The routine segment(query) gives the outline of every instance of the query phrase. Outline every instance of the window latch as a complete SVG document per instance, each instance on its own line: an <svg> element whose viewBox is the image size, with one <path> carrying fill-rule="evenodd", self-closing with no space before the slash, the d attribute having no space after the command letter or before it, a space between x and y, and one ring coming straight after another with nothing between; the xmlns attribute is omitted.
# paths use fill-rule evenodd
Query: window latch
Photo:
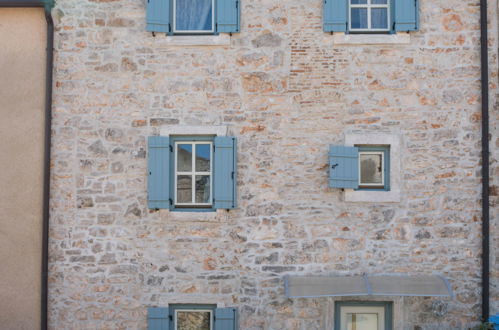
<svg viewBox="0 0 499 330"><path fill-rule="evenodd" d="M334 164L330 166L332 167L331 168L334 170L339 164Z"/></svg>

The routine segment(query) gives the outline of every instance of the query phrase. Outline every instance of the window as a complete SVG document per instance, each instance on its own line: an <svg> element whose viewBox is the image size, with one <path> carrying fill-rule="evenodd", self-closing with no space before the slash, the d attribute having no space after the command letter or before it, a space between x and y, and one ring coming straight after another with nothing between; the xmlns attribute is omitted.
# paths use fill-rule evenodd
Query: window
<svg viewBox="0 0 499 330"><path fill-rule="evenodd" d="M349 0L350 4L349 12L350 16L349 22L350 22L349 30L352 32L364 32L389 31L390 14L388 0Z"/></svg>
<svg viewBox="0 0 499 330"><path fill-rule="evenodd" d="M366 33L390 33L416 31L419 29L419 0L324 0L323 15L323 28L325 32Z"/></svg>
<svg viewBox="0 0 499 330"><path fill-rule="evenodd" d="M172 316L171 325L170 329L177 330L187 330L191 329L202 330L213 330L214 313L217 305L172 305L170 308Z"/></svg>
<svg viewBox="0 0 499 330"><path fill-rule="evenodd" d="M175 171L174 178L174 202L175 206L180 207L190 206L191 207L211 207L212 203L212 155L213 145L211 141L174 141L174 149L175 153L173 159Z"/></svg>
<svg viewBox="0 0 499 330"><path fill-rule="evenodd" d="M359 156L358 158L359 164L358 166L359 172L358 176L359 180L359 189L368 189L389 190L390 184L389 171L390 157L390 150L389 146L374 146L364 145L362 146L358 146L358 152Z"/></svg>
<svg viewBox="0 0 499 330"><path fill-rule="evenodd" d="M217 136L151 136L148 140L148 206L152 209L167 209L181 211L213 211L217 209L231 209L236 207L236 141L235 137Z"/></svg>
<svg viewBox="0 0 499 330"><path fill-rule="evenodd" d="M148 330L188 330L192 329L201 330L212 330L216 329L237 330L237 310L234 308L219 308L215 305L207 304L173 304L168 307L154 307L148 308Z"/></svg>
<svg viewBox="0 0 499 330"><path fill-rule="evenodd" d="M352 301L348 302L335 302L335 330L393 330L392 309L392 302L361 302Z"/></svg>
<svg viewBox="0 0 499 330"><path fill-rule="evenodd" d="M152 32L163 32L169 35L185 35L231 33L235 33L239 32L240 27L240 15L239 0L148 0L146 14L146 30Z"/></svg>
<svg viewBox="0 0 499 330"><path fill-rule="evenodd" d="M214 0L173 0L173 11L174 13L173 18L174 26L173 33L214 33L214 6L215 8Z"/></svg>
<svg viewBox="0 0 499 330"><path fill-rule="evenodd" d="M331 146L329 155L330 161L330 188L346 188L360 190L390 190L390 177L389 173L390 163L390 145L381 145L377 146L371 145L363 145L354 147L338 146Z"/></svg>

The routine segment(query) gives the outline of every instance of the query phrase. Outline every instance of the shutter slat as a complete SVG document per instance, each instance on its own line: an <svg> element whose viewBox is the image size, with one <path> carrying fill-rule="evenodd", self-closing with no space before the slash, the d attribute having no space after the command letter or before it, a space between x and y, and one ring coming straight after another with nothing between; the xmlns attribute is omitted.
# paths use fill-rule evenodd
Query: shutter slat
<svg viewBox="0 0 499 330"><path fill-rule="evenodd" d="M240 31L240 5L239 0L216 0L217 16L217 33L236 33Z"/></svg>
<svg viewBox="0 0 499 330"><path fill-rule="evenodd" d="M169 330L169 309L167 308L151 307L152 308L148 308L148 330Z"/></svg>
<svg viewBox="0 0 499 330"><path fill-rule="evenodd" d="M334 188L341 188L358 189L358 147L330 146L329 159L329 187Z"/></svg>
<svg viewBox="0 0 499 330"><path fill-rule="evenodd" d="M324 0L323 9L323 26L324 32L346 32L347 30L348 4L347 5L348 0Z"/></svg>
<svg viewBox="0 0 499 330"><path fill-rule="evenodd" d="M214 160L214 207L217 209L232 209L236 207L236 139L233 137L215 137L214 142L215 147Z"/></svg>
<svg viewBox="0 0 499 330"><path fill-rule="evenodd" d="M161 136L150 136L148 139L148 207L151 209L167 209L170 207L169 198L169 163L170 157L169 138Z"/></svg>
<svg viewBox="0 0 499 330"><path fill-rule="evenodd" d="M164 32L166 33L170 32L170 0L147 0L146 19L146 30L152 32Z"/></svg>
<svg viewBox="0 0 499 330"><path fill-rule="evenodd" d="M237 310L234 308L217 308L215 311L215 330L236 330L237 328Z"/></svg>
<svg viewBox="0 0 499 330"><path fill-rule="evenodd" d="M394 0L395 9L394 22L394 30L402 32L405 31L417 31L419 28L419 0Z"/></svg>

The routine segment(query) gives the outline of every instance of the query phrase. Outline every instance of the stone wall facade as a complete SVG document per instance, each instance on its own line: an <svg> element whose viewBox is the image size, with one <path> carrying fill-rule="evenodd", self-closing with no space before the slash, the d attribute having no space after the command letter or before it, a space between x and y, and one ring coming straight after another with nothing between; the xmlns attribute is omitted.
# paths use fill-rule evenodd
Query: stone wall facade
<svg viewBox="0 0 499 330"><path fill-rule="evenodd" d="M284 294L284 275L355 275L369 273L440 274L448 278L455 294L454 299L394 298L397 329L464 329L477 324L481 311L481 257L480 93L479 0L420 1L421 31L410 33L410 42L378 45L334 45L333 35L322 32L322 1L312 0L243 0L241 6L241 33L223 36L230 44L203 46L175 45L174 38L145 32L145 1L133 0L59 0L53 12L56 22L53 125L53 161L51 214L49 318L52 329L145 329L147 306L165 306L172 303L209 303L239 307L240 329L332 329L333 298L287 299ZM147 209L147 137L175 125L207 126L224 125L238 140L238 209L206 215ZM343 191L328 188L328 145L344 143L346 134L386 133L400 137L401 202L389 203L346 202ZM493 188L491 219L494 236L491 246L492 261L496 260L499 241L497 202L499 137L497 95L497 1L489 1L492 170ZM445 303L448 312L441 317L432 313L435 302ZM492 293L498 296L499 271L495 262ZM497 297L492 312L499 312Z"/></svg>

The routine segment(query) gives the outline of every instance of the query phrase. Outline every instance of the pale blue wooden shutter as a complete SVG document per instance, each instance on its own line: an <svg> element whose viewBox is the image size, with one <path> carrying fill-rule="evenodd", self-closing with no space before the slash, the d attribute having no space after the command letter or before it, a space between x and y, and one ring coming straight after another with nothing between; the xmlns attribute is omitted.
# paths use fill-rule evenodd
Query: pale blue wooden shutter
<svg viewBox="0 0 499 330"><path fill-rule="evenodd" d="M215 330L235 330L238 328L237 325L237 310L234 308L217 308L215 311Z"/></svg>
<svg viewBox="0 0 499 330"><path fill-rule="evenodd" d="M217 28L217 32L222 33L222 32L229 33L236 33L240 31L240 5L239 0L217 0L216 3L217 12L216 10Z"/></svg>
<svg viewBox="0 0 499 330"><path fill-rule="evenodd" d="M419 0L394 0L395 11L394 18L394 31L415 31L419 29Z"/></svg>
<svg viewBox="0 0 499 330"><path fill-rule="evenodd" d="M163 32L167 33L171 31L170 26L170 0L147 0L146 19L146 30L152 32Z"/></svg>
<svg viewBox="0 0 499 330"><path fill-rule="evenodd" d="M349 0L324 0L323 11L323 26L324 32L347 32L348 3Z"/></svg>
<svg viewBox="0 0 499 330"><path fill-rule="evenodd" d="M329 187L334 188L344 188L357 189L359 180L358 148L356 147L334 146L330 146L329 159L330 164L329 169L330 173L329 180Z"/></svg>
<svg viewBox="0 0 499 330"><path fill-rule="evenodd" d="M236 141L235 137L215 137L214 142L215 147L214 158L214 207L217 209L232 209L236 207Z"/></svg>
<svg viewBox="0 0 499 330"><path fill-rule="evenodd" d="M166 209L170 207L169 186L169 169L170 151L169 138L161 136L150 136L148 139L148 207L151 209Z"/></svg>
<svg viewBox="0 0 499 330"><path fill-rule="evenodd" d="M168 308L150 307L152 308L148 308L148 330L169 330L169 310Z"/></svg>

